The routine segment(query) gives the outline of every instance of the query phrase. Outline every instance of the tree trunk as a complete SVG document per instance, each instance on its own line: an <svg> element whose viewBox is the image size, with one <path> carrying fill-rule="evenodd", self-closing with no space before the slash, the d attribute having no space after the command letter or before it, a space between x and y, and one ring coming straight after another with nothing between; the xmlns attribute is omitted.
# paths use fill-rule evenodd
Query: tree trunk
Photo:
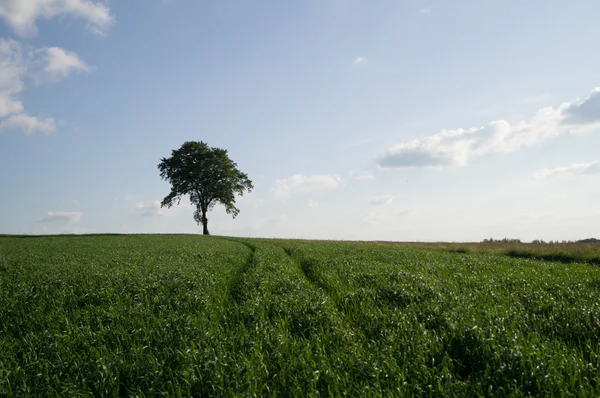
<svg viewBox="0 0 600 398"><path fill-rule="evenodd" d="M205 214L205 212L202 217L203 231L203 235L211 235L209 234L208 225L208 220Z"/></svg>

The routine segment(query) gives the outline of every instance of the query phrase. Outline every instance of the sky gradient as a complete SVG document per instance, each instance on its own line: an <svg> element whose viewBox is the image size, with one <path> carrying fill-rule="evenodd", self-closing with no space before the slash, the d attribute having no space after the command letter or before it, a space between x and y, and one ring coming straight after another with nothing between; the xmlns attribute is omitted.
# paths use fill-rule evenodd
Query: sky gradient
<svg viewBox="0 0 600 398"><path fill-rule="evenodd" d="M167 211L158 204L170 190L156 169L160 159L189 139L224 148L254 182L255 190L236 201L241 214L234 220L218 207L209 214L209 230L219 235L331 239L429 241L479 241L485 238L575 240L600 235L600 54L597 50L599 1L542 1L308 0L295 1L85 0L4 0L0 8L0 233L17 234L81 233L200 233L187 202Z"/></svg>

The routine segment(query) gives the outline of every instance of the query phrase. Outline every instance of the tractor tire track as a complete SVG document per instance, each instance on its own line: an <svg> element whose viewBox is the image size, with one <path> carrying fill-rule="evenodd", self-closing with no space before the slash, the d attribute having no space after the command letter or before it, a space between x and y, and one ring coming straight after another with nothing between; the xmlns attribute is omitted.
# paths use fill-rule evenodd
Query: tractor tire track
<svg viewBox="0 0 600 398"><path fill-rule="evenodd" d="M244 280L245 276L250 270L250 269L256 265L256 259L255 257L256 247L252 245L247 243L234 240L226 239L233 242L244 245L250 249L250 252L246 261L238 271L237 271L230 284L229 289L228 295L230 299L230 303L234 305L239 305L242 301L245 293L244 284Z"/></svg>
<svg viewBox="0 0 600 398"><path fill-rule="evenodd" d="M316 260L304 258L301 259L295 258L291 249L282 247L284 251L299 268L308 282L315 288L323 293L333 304L337 312L345 319L348 326L351 324L350 319L348 315L339 304L339 299L335 293L334 289L318 276L314 268L316 265Z"/></svg>

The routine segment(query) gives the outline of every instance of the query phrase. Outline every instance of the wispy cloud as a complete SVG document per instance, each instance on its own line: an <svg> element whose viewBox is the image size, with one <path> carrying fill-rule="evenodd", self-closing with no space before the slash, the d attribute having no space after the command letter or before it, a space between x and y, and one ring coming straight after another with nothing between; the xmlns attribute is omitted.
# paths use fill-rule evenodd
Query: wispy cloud
<svg viewBox="0 0 600 398"><path fill-rule="evenodd" d="M360 57L355 58L353 62L354 65L359 65L365 63L369 61L366 57L358 56Z"/></svg>
<svg viewBox="0 0 600 398"><path fill-rule="evenodd" d="M26 134L32 134L36 132L41 132L47 134L54 132L56 129L56 121L52 118L30 116L26 114L17 114L19 115L14 115L0 122L0 129L12 128L20 130Z"/></svg>
<svg viewBox="0 0 600 398"><path fill-rule="evenodd" d="M46 79L54 81L64 79L70 74L77 71L89 72L90 68L77 54L57 47L49 47L38 50L39 55L40 54L38 62L42 65L36 77L38 81L42 81Z"/></svg>
<svg viewBox="0 0 600 398"><path fill-rule="evenodd" d="M371 198L369 202L372 205L381 205L390 204L393 200L395 197L392 195L384 195L380 196L376 196Z"/></svg>
<svg viewBox="0 0 600 398"><path fill-rule="evenodd" d="M24 90L24 86L23 78L27 71L27 66L24 59L22 46L18 42L8 39L0 38L0 118L12 114L24 112L24 107L21 101L14 97Z"/></svg>
<svg viewBox="0 0 600 398"><path fill-rule="evenodd" d="M74 224L79 222L83 216L82 212L53 211L48 211L47 216L38 221L41 223L52 224Z"/></svg>
<svg viewBox="0 0 600 398"><path fill-rule="evenodd" d="M15 33L21 36L33 36L37 34L36 20L49 20L57 17L62 18L66 17L83 20L88 23L88 27L93 33L102 34L114 23L114 18L111 14L110 10L105 1L81 0L2 0L0 3L0 17L13 29Z"/></svg>
<svg viewBox="0 0 600 398"><path fill-rule="evenodd" d="M548 178L570 175L585 175L600 174L600 160L592 163L585 163L575 164L568 166L551 169L546 168L538 171L534 174L534 178L540 180Z"/></svg>
<svg viewBox="0 0 600 398"><path fill-rule="evenodd" d="M432 8L430 7L432 6L426 6L428 7L424 7L419 10L420 13L423 14L428 14L430 13Z"/></svg>
<svg viewBox="0 0 600 398"><path fill-rule="evenodd" d="M377 159L377 164L382 168L394 169L427 167L436 168L451 166L465 166L471 157L484 155L496 152L511 152L521 148L534 145L539 142L557 136L577 132L585 131L600 124L600 88L595 88L585 100L564 103L557 107L548 107L540 109L532 118L517 123L513 125L504 120L493 121L481 127L475 127L467 129L443 130L440 133L423 138L401 143L391 148Z"/></svg>
<svg viewBox="0 0 600 398"><path fill-rule="evenodd" d="M19 130L28 134L36 132L50 133L55 131L57 123L52 117L47 117L30 115L26 112L23 103L17 98L25 88L25 78L31 78L37 82L46 81L55 81L65 78L75 70L89 71L89 67L74 53L56 47L33 49L14 40L0 38L0 118L6 118L0 121L0 129L8 129Z"/></svg>
<svg viewBox="0 0 600 398"><path fill-rule="evenodd" d="M167 214L168 210L167 208L161 208L161 200L156 200L149 202L140 201L135 204L135 211L139 214L143 216L150 217L163 216Z"/></svg>
<svg viewBox="0 0 600 398"><path fill-rule="evenodd" d="M323 190L334 189L340 186L341 181L340 178L334 175L326 174L320 174L308 175L296 174L289 177L281 179L276 179L274 191L276 196L282 199L289 199L294 192L308 192L318 190Z"/></svg>

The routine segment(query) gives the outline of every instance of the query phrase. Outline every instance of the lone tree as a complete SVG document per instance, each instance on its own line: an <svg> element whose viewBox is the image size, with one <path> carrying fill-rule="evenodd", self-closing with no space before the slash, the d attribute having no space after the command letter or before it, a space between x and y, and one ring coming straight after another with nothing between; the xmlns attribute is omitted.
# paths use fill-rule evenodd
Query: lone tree
<svg viewBox="0 0 600 398"><path fill-rule="evenodd" d="M190 201L197 208L194 212L194 219L198 224L203 223L203 235L209 235L207 214L215 205L219 203L225 206L226 212L235 218L239 214L239 209L235 207L235 194L242 196L246 189L249 193L253 188L253 184L246 174L237 169L237 164L231 160L224 149L209 147L205 142L187 141L180 148L172 151L171 158L162 158L158 166L161 178L167 181L172 185L170 194L162 200L161 207L169 208L180 203L182 196L189 195Z"/></svg>

